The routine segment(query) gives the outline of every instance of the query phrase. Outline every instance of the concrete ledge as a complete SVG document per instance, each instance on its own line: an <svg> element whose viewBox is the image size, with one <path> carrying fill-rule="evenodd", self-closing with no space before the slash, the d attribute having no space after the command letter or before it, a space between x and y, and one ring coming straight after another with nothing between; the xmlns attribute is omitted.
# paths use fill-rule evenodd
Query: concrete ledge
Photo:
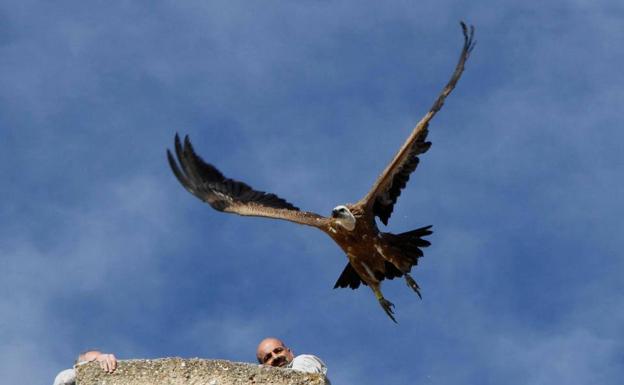
<svg viewBox="0 0 624 385"><path fill-rule="evenodd" d="M222 360L165 358L152 360L129 360L119 361L117 370L110 374L103 371L98 364L93 362L77 366L77 385L244 385L252 384L261 385L329 385L329 381L321 374L302 373L294 370L262 366L255 364L233 362Z"/></svg>

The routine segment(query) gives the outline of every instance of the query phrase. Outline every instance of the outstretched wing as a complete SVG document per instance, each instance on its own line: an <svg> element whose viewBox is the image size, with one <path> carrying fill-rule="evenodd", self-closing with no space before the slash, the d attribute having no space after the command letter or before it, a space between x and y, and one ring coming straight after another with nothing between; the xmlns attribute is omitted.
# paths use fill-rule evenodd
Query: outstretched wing
<svg viewBox="0 0 624 385"><path fill-rule="evenodd" d="M189 192L219 211L248 216L266 217L285 220L301 224L319 227L327 220L318 214L300 211L297 207L274 194L255 190L245 183L227 178L215 167L203 161L195 152L187 135L182 146L179 136L175 135L175 151L177 163L171 152L167 149L167 155L170 166L177 179Z"/></svg>
<svg viewBox="0 0 624 385"><path fill-rule="evenodd" d="M468 28L465 23L460 22L465 40L458 63L451 78L428 112L417 124L411 134L390 163L377 180L369 192L358 204L372 210L373 214L378 217L386 226L392 213L394 204L408 181L411 173L415 170L419 162L418 155L426 152L432 144L426 140L429 122L442 107L446 98L455 87L464 69L465 64L475 44L474 38L474 26Z"/></svg>

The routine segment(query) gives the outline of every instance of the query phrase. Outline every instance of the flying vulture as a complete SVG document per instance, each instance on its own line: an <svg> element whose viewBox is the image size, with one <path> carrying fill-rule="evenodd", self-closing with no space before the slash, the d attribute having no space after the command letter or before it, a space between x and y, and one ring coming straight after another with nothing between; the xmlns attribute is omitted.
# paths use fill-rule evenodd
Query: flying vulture
<svg viewBox="0 0 624 385"><path fill-rule="evenodd" d="M466 62L474 46L474 26L468 27L461 21L464 43L458 63L449 81L426 114L417 124L408 138L365 196L355 204L337 205L328 217L304 211L274 194L256 190L244 183L224 176L218 169L202 160L195 152L187 135L182 144L178 135L175 136L175 152L177 163L171 152L167 150L169 164L177 179L189 192L219 211L241 215L275 218L318 228L332 238L347 255L348 263L339 277L334 287L357 289L361 283L371 288L384 311L395 322L393 304L384 297L380 289L381 281L403 276L407 284L420 297L420 288L410 274L411 269L423 254L422 249L431 244L423 238L432 233L429 226L398 234L380 232L376 224L375 216L386 226L393 211L393 206L419 162L419 155L426 152L432 143L427 140L429 122L441 108L446 98L454 88L462 73Z"/></svg>

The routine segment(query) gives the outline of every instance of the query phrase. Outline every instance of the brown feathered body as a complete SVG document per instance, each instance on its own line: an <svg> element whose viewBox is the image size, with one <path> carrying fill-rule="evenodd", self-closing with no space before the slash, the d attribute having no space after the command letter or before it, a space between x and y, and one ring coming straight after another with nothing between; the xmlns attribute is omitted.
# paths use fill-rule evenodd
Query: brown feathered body
<svg viewBox="0 0 624 385"><path fill-rule="evenodd" d="M400 277L409 272L423 254L421 249L431 244L422 238L431 234L430 226L420 228L411 232L399 234L380 232L373 217L365 212L360 205L352 205L348 204L344 206L355 216L355 228L349 231L343 227L335 220L328 220L321 229L327 234L339 245L346 255L349 262L338 279L334 287L349 287L355 290L362 283L372 287L379 286L382 280Z"/></svg>

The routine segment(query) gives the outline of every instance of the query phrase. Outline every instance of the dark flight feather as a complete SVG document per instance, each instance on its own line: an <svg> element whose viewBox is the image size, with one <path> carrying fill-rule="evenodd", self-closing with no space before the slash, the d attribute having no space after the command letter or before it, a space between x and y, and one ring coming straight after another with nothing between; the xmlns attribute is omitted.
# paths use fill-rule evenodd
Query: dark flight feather
<svg viewBox="0 0 624 385"><path fill-rule="evenodd" d="M334 289L339 288L346 288L348 287L354 290L358 288L362 284L368 286L366 282L361 278L352 266L349 262L334 285ZM385 263L385 272L375 272L376 279L380 281L387 279L391 280L398 277L402 277L404 275L391 263L387 261Z"/></svg>
<svg viewBox="0 0 624 385"><path fill-rule="evenodd" d="M349 287L352 289L357 289L362 282L365 285L367 285L365 281L363 281L357 273L352 266L350 262L348 262L343 271L334 285L334 289L339 288L344 288Z"/></svg>
<svg viewBox="0 0 624 385"><path fill-rule="evenodd" d="M196 154L188 137L186 135L183 147L177 134L175 138L175 151L180 167L175 161L171 152L167 151L168 160L174 174L180 183L190 192L205 202L209 203L216 210L223 211L232 204L237 203L246 204L251 202L266 207L299 211L297 207L274 194L255 190L243 182L227 178L215 167L205 162Z"/></svg>
<svg viewBox="0 0 624 385"><path fill-rule="evenodd" d="M388 220L392 214L394 205L401 193L401 191L406 185L409 180L411 173L415 171L419 163L418 155L425 153L431 147L431 142L425 142L427 136L428 130L424 130L422 134L412 147L408 159L401 166L398 171L394 176L388 188L384 193L377 196L373 205L373 214L379 218L385 226L388 224Z"/></svg>

